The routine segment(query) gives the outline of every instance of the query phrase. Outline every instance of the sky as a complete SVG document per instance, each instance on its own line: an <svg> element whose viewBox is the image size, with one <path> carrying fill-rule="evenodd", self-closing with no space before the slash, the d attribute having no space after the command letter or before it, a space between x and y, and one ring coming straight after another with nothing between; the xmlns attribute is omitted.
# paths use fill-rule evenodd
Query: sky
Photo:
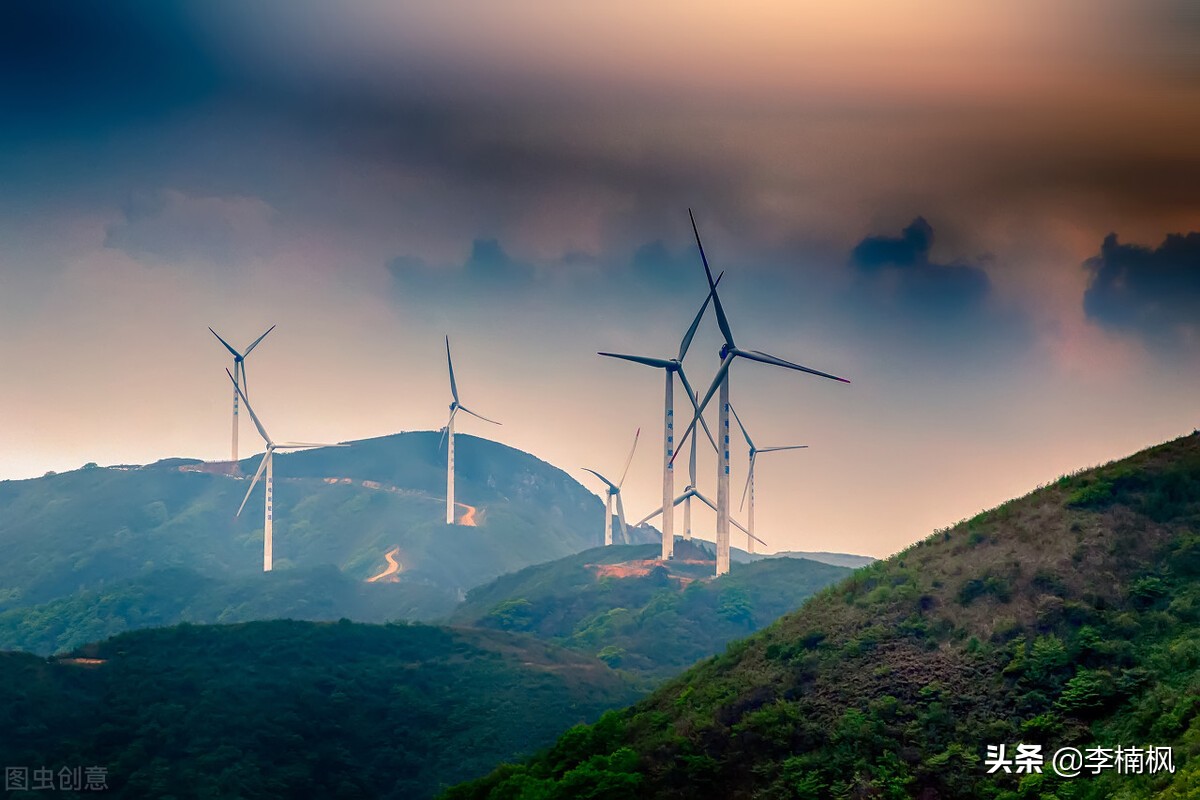
<svg viewBox="0 0 1200 800"><path fill-rule="evenodd" d="M240 347L277 325L246 363L252 403L276 440L342 441L443 426L450 400L442 337L450 335L462 402L503 426L465 419L456 428L532 452L601 491L581 467L618 474L636 429L642 434L623 495L633 518L655 509L660 501L662 373L595 355L604 350L670 358L708 291L686 213L693 208L737 343L850 379L850 385L742 361L731 369L732 402L758 446L809 444L809 449L762 456L757 469L756 529L772 550L827 550L885 556L938 529L1068 474L1200 427L1200 11L1187 0L980 0L706 3L361 0L336 5L305 0L166 2L17 0L0 9L0 479L174 456L229 457L229 359L208 326ZM684 364L697 389L712 380L722 339L709 311ZM734 432L734 499L740 498L747 454ZM715 461L702 453L698 488L715 497ZM242 455L258 445L254 430L242 426ZM696 534L710 535L714 521L698 516Z"/></svg>

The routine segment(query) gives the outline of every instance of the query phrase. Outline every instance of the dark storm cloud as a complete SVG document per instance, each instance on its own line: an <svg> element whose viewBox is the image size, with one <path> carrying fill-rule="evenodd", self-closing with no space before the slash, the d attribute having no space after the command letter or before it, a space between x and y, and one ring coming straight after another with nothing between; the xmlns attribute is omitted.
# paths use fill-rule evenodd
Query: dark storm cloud
<svg viewBox="0 0 1200 800"><path fill-rule="evenodd" d="M1107 328L1140 334L1154 344L1167 345L1177 344L1195 335L1200 324L1200 233L1171 234L1156 248L1120 243L1116 233L1106 236L1098 255L1086 261L1084 266L1090 273L1090 281L1082 302L1088 318Z"/></svg>
<svg viewBox="0 0 1200 800"><path fill-rule="evenodd" d="M852 250L850 262L867 281L882 281L888 288L886 292L897 305L919 314L947 318L957 317L977 310L984 302L990 290L988 275L980 268L960 263L941 264L930 260L930 253L934 240L934 229L923 217L917 217L898 237L874 236L865 238Z"/></svg>

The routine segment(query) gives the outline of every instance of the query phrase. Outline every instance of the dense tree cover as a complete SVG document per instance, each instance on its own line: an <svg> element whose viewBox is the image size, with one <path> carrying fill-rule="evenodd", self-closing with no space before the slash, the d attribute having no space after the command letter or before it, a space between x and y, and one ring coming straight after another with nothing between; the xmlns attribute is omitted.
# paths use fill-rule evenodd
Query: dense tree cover
<svg viewBox="0 0 1200 800"><path fill-rule="evenodd" d="M397 583L369 583L352 579L331 565L293 569L219 580L182 568L157 569L142 576L31 607L23 607L0 613L0 650L23 650L44 655L62 652L130 630L180 623L230 623L269 619L293 619L332 622L344 617L363 622L425 620L448 614L457 603L452 593L431 585L408 581Z"/></svg>
<svg viewBox="0 0 1200 800"><path fill-rule="evenodd" d="M258 462L254 456L240 462L244 479L190 470L200 462L175 458L142 468L90 468L29 480L0 482L0 631L0 645L46 649L146 624L243 618L247 603L236 596L245 579L262 577L262 488L256 488L241 518L234 516ZM352 443L349 447L279 454L276 458L274 542L276 572L335 565L352 581L362 581L386 568L385 553L398 546L405 588L392 608L372 612L361 619L425 618L447 612L446 599L499 575L544 560L574 553L601 541L603 509L598 498L565 473L525 453L477 437L459 436L457 453L458 499L478 506L477 527L444 526L444 454L437 432L417 432ZM162 570L187 570L204 580L219 581L229 607L197 609L157 590ZM357 594L340 588L331 594L347 603L322 610L322 616L357 618L362 608ZM293 602L263 602L263 614L309 616ZM79 621L78 629L61 628L59 618ZM158 608L147 604L154 597L165 600ZM184 588L196 584L196 577L183 579ZM266 593L279 591L277 584L267 584Z"/></svg>
<svg viewBox="0 0 1200 800"><path fill-rule="evenodd" d="M476 798L614 798L627 796L761 798L983 798L987 800L1138 798L1178 800L1200 796L1200 434L1194 434L1103 467L1072 476L943 531L821 592L801 609L673 680L641 703L567 732L554 746L528 762L500 767L487 777L446 792L449 800ZM1063 746L1173 746L1175 772L1142 776L1102 772L1065 780L1049 769L1039 775L987 774L983 762L987 745L1041 744L1048 755Z"/></svg>
<svg viewBox="0 0 1200 800"><path fill-rule="evenodd" d="M0 764L31 767L106 766L111 797L421 798L450 783L478 775L500 762L543 747L561 731L636 697L629 683L601 663L522 635L423 626L275 621L229 626L182 626L124 634L71 655L104 663L81 663L70 658L44 659L22 653L0 653Z"/></svg>
<svg viewBox="0 0 1200 800"><path fill-rule="evenodd" d="M761 559L752 563L734 564L730 574L708 581L714 569L713 555L697 543L679 541L674 562L651 564L660 552L659 545L615 546L595 549L519 571L472 590L451 618L452 623L531 633L585 653L594 654L612 666L651 678L664 678L693 663L720 651L728 642L747 635L797 607L816 591L850 574L847 568L792 558ZM619 570L604 570L608 565L623 565L631 574L621 576Z"/></svg>

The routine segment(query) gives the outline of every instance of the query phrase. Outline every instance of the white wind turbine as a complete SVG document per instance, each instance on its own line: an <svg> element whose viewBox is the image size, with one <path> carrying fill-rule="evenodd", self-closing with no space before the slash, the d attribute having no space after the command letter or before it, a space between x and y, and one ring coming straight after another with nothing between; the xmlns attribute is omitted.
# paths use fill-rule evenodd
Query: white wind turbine
<svg viewBox="0 0 1200 800"><path fill-rule="evenodd" d="M682 503L690 504L691 498L696 498L714 511L717 511L717 506L693 485L689 485L682 494L673 501L672 506L676 506ZM731 517L728 522L744 533L752 540L766 547L766 542L756 536L749 530ZM635 527L647 523L662 513L661 507L636 523ZM684 519L690 519L690 513ZM690 540L690 527L688 539Z"/></svg>
<svg viewBox="0 0 1200 800"><path fill-rule="evenodd" d="M462 405L459 400L451 357L448 335L446 335L446 347L450 384L453 400L449 407L450 411L448 422L443 432L442 438L448 441L447 462L447 488L446 511L446 525L454 525L455 489L455 440L454 419L459 410L493 424L501 425L501 423L485 418Z"/></svg>
<svg viewBox="0 0 1200 800"><path fill-rule="evenodd" d="M714 503L696 488L697 476L697 445L698 437L692 436L690 442L689 483L682 494L673 500L672 507L684 503L684 539L689 542L692 538L691 517L691 502L694 497L715 511L717 507ZM731 518L730 523L747 535L749 540L766 546L765 542L753 534L753 532ZM637 523L640 526L662 513L662 506Z"/></svg>
<svg viewBox="0 0 1200 800"><path fill-rule="evenodd" d="M584 470L594 475L607 485L607 491L604 536L604 546L613 545L612 528L613 501L615 497L618 517L624 544L630 544L629 537L623 509L623 504L620 494L622 486L632 460L640 434L640 427L636 431L632 446L619 481L615 484L593 469L584 468Z"/></svg>
<svg viewBox="0 0 1200 800"><path fill-rule="evenodd" d="M754 507L755 497L754 480L756 460L758 455L763 453L799 449L806 449L808 445L781 446L757 448L749 436L735 409L730 408L741 430L749 448L748 475L739 510L746 505L747 494L749 498L748 523L748 542L747 551L753 553L756 539L753 534L755 528L754 519Z"/></svg>
<svg viewBox="0 0 1200 800"><path fill-rule="evenodd" d="M664 507L671 503L674 493L673 459L674 455L674 405L673 396L674 376L677 372L695 412L699 408L696 404L696 395L685 374L682 363L706 309L713 295L711 290L681 341L677 357L668 359L600 352L599 355L625 360L664 370L665 374L662 501ZM664 516L662 528L662 542L661 559L666 560L674 556L674 515L673 510ZM716 444L702 416L701 421L715 449ZM690 520L690 502L685 512ZM720 282L722 276L718 275L716 283Z"/></svg>
<svg viewBox="0 0 1200 800"><path fill-rule="evenodd" d="M729 369L735 359L740 358L803 372L846 383L848 380L781 359L759 351L746 350L736 347L699 235L694 218L689 208L689 215L713 299L713 306L724 341L720 351L721 363L715 377L685 433L683 439L691 434L708 403L719 390L719 434L722 440L718 455L717 546L716 575L728 573L730 563L729 548L729 488L730 466L729 435Z"/></svg>
<svg viewBox="0 0 1200 800"><path fill-rule="evenodd" d="M243 352L239 352L234 348L210 327L210 332L227 348L234 358L233 372L235 391L233 398L231 460L236 471L238 459L239 409L239 388L248 395L248 387L245 368L245 360L254 348L275 328L273 324L269 329L252 342Z"/></svg>
<svg viewBox="0 0 1200 800"><path fill-rule="evenodd" d="M227 370L226 371L251 418L266 445L264 456L253 478L236 516L240 516L256 484L265 473L265 502L263 572L272 571L273 557L273 456L276 450L321 447L344 447L344 444L306 443L291 442L277 443L270 438L249 403L233 374Z"/></svg>

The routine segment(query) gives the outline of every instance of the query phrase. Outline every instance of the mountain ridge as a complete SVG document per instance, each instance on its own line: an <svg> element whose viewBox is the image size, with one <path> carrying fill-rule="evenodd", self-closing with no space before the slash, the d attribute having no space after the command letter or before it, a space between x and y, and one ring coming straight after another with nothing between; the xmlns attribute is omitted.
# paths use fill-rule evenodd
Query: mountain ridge
<svg viewBox="0 0 1200 800"><path fill-rule="evenodd" d="M1077 473L943 530L823 591L792 613L676 677L640 703L569 732L541 755L446 792L447 799L502 797L517 790L525 800L578 796L793 798L861 797L1097 800L1113 796L1173 800L1195 796L1200 786L1200 434L1194 433L1094 469ZM1153 775L989 775L981 765L987 745L1036 743L1050 754L1060 747L1173 745L1177 771Z"/></svg>

